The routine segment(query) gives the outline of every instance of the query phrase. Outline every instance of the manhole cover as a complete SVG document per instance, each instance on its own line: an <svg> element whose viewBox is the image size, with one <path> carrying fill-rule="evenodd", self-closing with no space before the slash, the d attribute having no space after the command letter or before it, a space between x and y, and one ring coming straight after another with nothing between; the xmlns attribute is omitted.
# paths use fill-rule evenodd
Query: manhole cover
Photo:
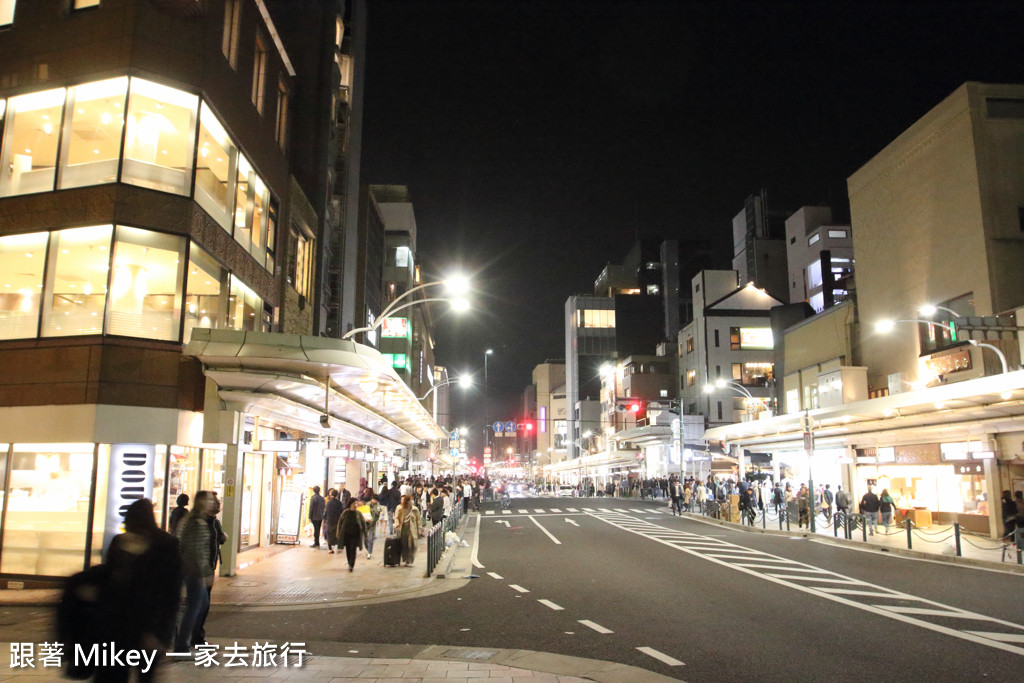
<svg viewBox="0 0 1024 683"><path fill-rule="evenodd" d="M466 648L459 648L455 649L448 649L441 653L442 657L462 659L481 660L486 660L495 656L498 651Z"/></svg>

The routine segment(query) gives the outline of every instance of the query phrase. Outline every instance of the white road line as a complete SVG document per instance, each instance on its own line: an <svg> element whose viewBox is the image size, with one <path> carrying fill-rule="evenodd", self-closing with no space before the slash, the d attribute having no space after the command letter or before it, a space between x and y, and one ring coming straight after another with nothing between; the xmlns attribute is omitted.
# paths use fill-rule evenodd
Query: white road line
<svg viewBox="0 0 1024 683"><path fill-rule="evenodd" d="M649 647L637 647L636 649L643 653L656 659L670 666L683 666L684 663L654 649Z"/></svg>
<svg viewBox="0 0 1024 683"><path fill-rule="evenodd" d="M1024 634L1001 633L997 632L968 631L968 632L978 636L1002 642L1007 642L1024 643Z"/></svg>
<svg viewBox="0 0 1024 683"><path fill-rule="evenodd" d="M529 519L539 528L556 544L561 544L561 542L542 526L536 520L533 516L529 516Z"/></svg>
<svg viewBox="0 0 1024 683"><path fill-rule="evenodd" d="M529 590L525 588L515 584L510 584L509 587L521 593L526 593L530 592Z"/></svg>
<svg viewBox="0 0 1024 683"><path fill-rule="evenodd" d="M595 510L591 508L581 508L586 512L594 512Z"/></svg>
<svg viewBox="0 0 1024 683"><path fill-rule="evenodd" d="M977 635L969 631L952 628L913 617L908 614L923 614L922 608L909 608L867 604L822 591L820 587L801 585L798 581L807 577L792 575L782 578L776 578L763 572L757 572L755 568L776 570L789 569L789 567L748 565L742 566L715 559L686 548L679 547L618 523L602 516L594 515L595 519L624 530L691 554L724 567L729 567L752 576L808 594L817 596L850 607L960 639L1024 656L1024 647ZM964 611L919 597L920 601L934 606L931 616L954 616L997 623L1024 632L1024 626L1011 622ZM800 566L795 569L823 574L828 573L816 568ZM830 573L836 577L855 580L839 574ZM881 590L886 590L879 586L872 586ZM658 528L650 524L654 531Z"/></svg>
<svg viewBox="0 0 1024 683"><path fill-rule="evenodd" d="M550 511L550 512L555 513L559 513L563 512L559 509L553 508Z"/></svg>
<svg viewBox="0 0 1024 683"><path fill-rule="evenodd" d="M534 509L534 512L538 514L544 514L546 510L542 509Z"/></svg>
<svg viewBox="0 0 1024 683"><path fill-rule="evenodd" d="M484 513L487 515L494 515L496 511L492 510L488 510Z"/></svg>
<svg viewBox="0 0 1024 683"><path fill-rule="evenodd" d="M502 514L511 514L511 511L509 510L504 510L503 509Z"/></svg>
<svg viewBox="0 0 1024 683"><path fill-rule="evenodd" d="M471 556L471 562L474 567L481 569L485 567L478 561L478 555L481 523L482 517L478 515L476 518L476 522L474 534L474 538Z"/></svg>
<svg viewBox="0 0 1024 683"><path fill-rule="evenodd" d="M610 634L615 632L602 626L592 621L586 620L578 620L578 624L579 623L598 632L602 634Z"/></svg>
<svg viewBox="0 0 1024 683"><path fill-rule="evenodd" d="M858 595L869 596L879 598L884 598L907 599L901 594L884 591L880 591L862 590L846 588L838 588L823 586L817 589L831 594L854 595Z"/></svg>
<svg viewBox="0 0 1024 683"><path fill-rule="evenodd" d="M876 607L885 610L902 614L906 614L928 616L938 616L956 618L960 618L989 621L994 619L982 615L969 613L951 609L946 610L914 607L882 605L873 605Z"/></svg>
<svg viewBox="0 0 1024 683"><path fill-rule="evenodd" d="M574 513L579 511L575 508L567 508L567 512L572 512Z"/></svg>
<svg viewBox="0 0 1024 683"><path fill-rule="evenodd" d="M525 509L520 509L519 508L518 513L523 514L528 514L529 512L529 510Z"/></svg>
<svg viewBox="0 0 1024 683"><path fill-rule="evenodd" d="M501 580L504 578L503 577L493 572L488 572L488 575L497 580Z"/></svg>
<svg viewBox="0 0 1024 683"><path fill-rule="evenodd" d="M548 600L544 599L538 599L538 602L548 607L553 610L558 611L564 610L564 608Z"/></svg>
<svg viewBox="0 0 1024 683"><path fill-rule="evenodd" d="M506 528L510 528L510 525L509 521L505 520L494 520L495 523L501 525L499 524L504 524Z"/></svg>
<svg viewBox="0 0 1024 683"><path fill-rule="evenodd" d="M565 518L564 520L565 522L577 527L579 526L579 524L573 520L569 519L570 518Z"/></svg>
<svg viewBox="0 0 1024 683"><path fill-rule="evenodd" d="M802 577L785 574L767 574L767 576L784 579L794 579L802 581L814 582L833 583L848 585L870 585L857 580L849 579L825 577L811 577L813 576Z"/></svg>

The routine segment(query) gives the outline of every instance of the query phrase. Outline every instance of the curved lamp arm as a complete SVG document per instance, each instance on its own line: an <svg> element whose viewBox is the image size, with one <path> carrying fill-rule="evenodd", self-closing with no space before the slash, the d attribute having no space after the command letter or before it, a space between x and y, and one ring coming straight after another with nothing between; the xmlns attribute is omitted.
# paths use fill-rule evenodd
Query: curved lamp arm
<svg viewBox="0 0 1024 683"><path fill-rule="evenodd" d="M993 350L999 358L1001 365L1003 374L1008 373L1008 364L1004 354L997 346L971 339L965 340L972 345L978 347L984 347ZM900 319L891 322L899 322L920 323L934 325L950 332L954 331L950 325L933 321L917 319ZM949 309L941 307L935 307L937 308L955 313Z"/></svg>
<svg viewBox="0 0 1024 683"><path fill-rule="evenodd" d="M356 334L372 331L378 329L390 315L400 310L422 303L449 301L453 299L446 297L433 297L407 302L402 305L395 307L394 302L380 314L374 324L366 327L358 328L349 331L342 336L342 339L349 339Z"/></svg>

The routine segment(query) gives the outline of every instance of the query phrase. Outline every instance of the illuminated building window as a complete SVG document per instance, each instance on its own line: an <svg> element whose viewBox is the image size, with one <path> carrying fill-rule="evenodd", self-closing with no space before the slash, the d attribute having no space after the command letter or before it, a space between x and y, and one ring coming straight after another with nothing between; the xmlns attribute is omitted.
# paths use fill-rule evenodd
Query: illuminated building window
<svg viewBox="0 0 1024 683"><path fill-rule="evenodd" d="M196 96L179 90L137 78L131 80L122 172L122 182L162 191L188 196L190 192L193 161L195 130L199 100Z"/></svg>
<svg viewBox="0 0 1024 683"><path fill-rule="evenodd" d="M312 270L313 246L313 241L307 238L296 230L292 230L289 234L289 255L288 280L299 294L305 296L309 296ZM371 326L374 321L370 321Z"/></svg>
<svg viewBox="0 0 1024 683"><path fill-rule="evenodd" d="M0 339L11 339L36 337L38 328L44 268L46 263L48 232L0 236Z"/></svg>
<svg viewBox="0 0 1024 683"><path fill-rule="evenodd" d="M180 304L183 277L179 264L183 261L184 239L177 236L122 226L117 226L106 328L107 334L165 340L178 340L181 313Z"/></svg>
<svg viewBox="0 0 1024 683"><path fill-rule="evenodd" d="M846 238L848 235L847 231L842 229L828 229L828 238Z"/></svg>
<svg viewBox="0 0 1024 683"><path fill-rule="evenodd" d="M816 232L808 238L808 246L812 245L818 242L820 238L820 234Z"/></svg>
<svg viewBox="0 0 1024 683"><path fill-rule="evenodd" d="M606 309L586 309L577 311L577 327L588 328L615 328L615 311Z"/></svg>
<svg viewBox="0 0 1024 683"><path fill-rule="evenodd" d="M73 7L75 10L88 8L92 7L96 7L100 5L100 0L74 0Z"/></svg>
<svg viewBox="0 0 1024 683"><path fill-rule="evenodd" d="M217 329L223 326L225 317L221 299L222 284L224 280L224 271L214 258L193 243L190 248L186 287L183 340L186 344L190 340L192 329L197 327Z"/></svg>
<svg viewBox="0 0 1024 683"><path fill-rule="evenodd" d="M688 370L686 373L686 386L694 386L696 379L696 370Z"/></svg>
<svg viewBox="0 0 1024 683"><path fill-rule="evenodd" d="M235 276L230 276L230 291L227 310L228 316L227 329L254 331L259 330L262 322L262 314L263 304L261 299L249 288Z"/></svg>
<svg viewBox="0 0 1024 683"><path fill-rule="evenodd" d="M128 84L126 76L109 80L81 85L68 90L64 135L61 153L59 181L58 185L61 189L116 182L117 178L118 164L124 119L124 106Z"/></svg>
<svg viewBox="0 0 1024 683"><path fill-rule="evenodd" d="M731 350L751 349L774 349L773 338L771 328L762 328L730 327L730 346Z"/></svg>
<svg viewBox="0 0 1024 683"><path fill-rule="evenodd" d="M110 256L109 251L113 229L111 224L56 231L52 233L50 249L53 266L47 273L42 315L42 337L102 334Z"/></svg>
<svg viewBox="0 0 1024 683"><path fill-rule="evenodd" d="M61 88L11 98L8 100L0 166L0 196L8 196L53 191L59 141L65 97L65 89Z"/></svg>
<svg viewBox="0 0 1024 683"><path fill-rule="evenodd" d="M688 336L686 339L686 353L692 353L694 350L694 340L693 336Z"/></svg>
<svg viewBox="0 0 1024 683"><path fill-rule="evenodd" d="M747 363L736 363L732 364L732 379L737 381L746 386L766 386L768 381L773 377L773 364L762 362L749 362Z"/></svg>
<svg viewBox="0 0 1024 683"><path fill-rule="evenodd" d="M195 199L221 226L230 231L233 205L232 199L235 181L232 171L236 164L238 149L208 105L203 101L200 114L198 152L196 162Z"/></svg>
<svg viewBox="0 0 1024 683"><path fill-rule="evenodd" d="M237 68L237 57L240 20L242 0L225 0L224 22L222 36L222 52L232 68Z"/></svg>
<svg viewBox="0 0 1024 683"><path fill-rule="evenodd" d="M6 26L13 23L14 13L15 12L16 0L0 0L0 26Z"/></svg>

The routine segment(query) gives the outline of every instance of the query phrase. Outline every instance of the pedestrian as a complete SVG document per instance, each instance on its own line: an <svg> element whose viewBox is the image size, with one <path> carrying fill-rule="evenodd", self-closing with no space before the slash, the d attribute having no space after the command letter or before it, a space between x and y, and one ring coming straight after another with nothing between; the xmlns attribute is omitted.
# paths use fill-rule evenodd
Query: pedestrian
<svg viewBox="0 0 1024 683"><path fill-rule="evenodd" d="M463 514L464 515L468 514L469 508L469 503L473 495L472 487L468 480L465 480L462 486L462 492Z"/></svg>
<svg viewBox="0 0 1024 683"><path fill-rule="evenodd" d="M696 492L698 509L700 513L705 514L707 497L707 490L703 483L699 482L696 482L697 489Z"/></svg>
<svg viewBox="0 0 1024 683"><path fill-rule="evenodd" d="M776 508L776 514L779 514L784 502L784 495L781 481L776 483L773 492L772 501Z"/></svg>
<svg viewBox="0 0 1024 683"><path fill-rule="evenodd" d="M1016 527L1016 505L1009 490L1003 490L1001 497L1001 509L1004 526L1003 541L1007 542L1011 541Z"/></svg>
<svg viewBox="0 0 1024 683"><path fill-rule="evenodd" d="M335 554L334 546L340 546L340 540L337 535L337 523L344 509L342 503L336 490L333 489L328 492L328 498L325 505L324 519L325 525L325 536L328 549L328 554Z"/></svg>
<svg viewBox="0 0 1024 683"><path fill-rule="evenodd" d="M806 484L802 484L796 496L798 511L798 527L802 528L805 524L809 526L810 502L810 493Z"/></svg>
<svg viewBox="0 0 1024 683"><path fill-rule="evenodd" d="M879 507L884 527L887 532L892 521L895 508L895 501L889 493L888 489L883 489L879 499Z"/></svg>
<svg viewBox="0 0 1024 683"><path fill-rule="evenodd" d="M183 518L187 515L189 511L187 507L190 501L189 495L185 493L177 495L176 502L177 507L170 514L168 525L168 531L171 535L175 534L177 526Z"/></svg>
<svg viewBox="0 0 1024 683"><path fill-rule="evenodd" d="M220 546L226 542L227 537L217 516L221 512L222 506L216 491L211 491L212 501L211 507L205 518L210 534L210 553L209 557L212 573L216 575L217 564L220 560ZM208 596L205 607L198 616L193 631L192 642L193 646L206 642L205 621L208 615L212 597L212 589L213 585L211 581L206 588Z"/></svg>
<svg viewBox="0 0 1024 683"><path fill-rule="evenodd" d="M864 516L866 525L869 530L870 535L874 535L878 520L879 504L878 496L872 491L872 487L869 485L867 491L862 498L860 502L860 513Z"/></svg>
<svg viewBox="0 0 1024 683"><path fill-rule="evenodd" d="M203 490L196 493L192 510L178 526L177 535L180 543L181 563L184 585L186 592L186 606L179 628L175 645L175 652L187 652L191 649L195 626L201 614L208 610L210 595L206 588L213 585L214 575L211 565L210 551L211 547L210 530L206 517L213 508L213 495L208 491Z"/></svg>
<svg viewBox="0 0 1024 683"><path fill-rule="evenodd" d="M313 494L310 499L308 517L313 526L313 542L310 547L316 548L320 548L320 532L322 523L324 518L325 506L326 504L324 498L320 494L320 486L313 486Z"/></svg>
<svg viewBox="0 0 1024 683"><path fill-rule="evenodd" d="M177 538L158 529L152 500L138 499L128 506L124 519L125 532L114 537L106 553L106 578L99 588L98 595L102 622L93 626L107 636L117 650L165 650L170 647L178 608L182 577L180 556ZM94 680L98 683L128 682L134 669L140 682L153 681L157 665L153 661L145 674L139 666L97 667Z"/></svg>
<svg viewBox="0 0 1024 683"><path fill-rule="evenodd" d="M830 484L826 484L822 492L821 501L821 505L822 511L827 521L831 518L832 509L834 498L833 494L830 489Z"/></svg>
<svg viewBox="0 0 1024 683"><path fill-rule="evenodd" d="M1024 529L1024 492L1019 490L1014 492L1014 499L1016 510L1015 525L1017 529Z"/></svg>
<svg viewBox="0 0 1024 683"><path fill-rule="evenodd" d="M430 524L434 525L438 524L444 517L444 500L439 490L435 488L431 492L432 497L429 509Z"/></svg>
<svg viewBox="0 0 1024 683"><path fill-rule="evenodd" d="M382 509L377 495L373 493L368 504L370 511L371 519L367 521L364 515L364 521L366 521L366 527L365 547L367 559L371 559L378 526L382 513Z"/></svg>
<svg viewBox="0 0 1024 683"><path fill-rule="evenodd" d="M682 490L682 503L684 511L690 512L693 498L693 489L690 483L687 483Z"/></svg>
<svg viewBox="0 0 1024 683"><path fill-rule="evenodd" d="M844 519L849 512L850 504L849 494L845 491L843 489L841 485L837 485L837 490L835 496L835 500L837 511L842 514Z"/></svg>
<svg viewBox="0 0 1024 683"><path fill-rule="evenodd" d="M354 568L357 550L363 548L363 540L366 535L366 523L362 513L358 510L359 500L354 498L349 501L348 508L343 511L337 524L337 535L345 547L349 572L353 572Z"/></svg>
<svg viewBox="0 0 1024 683"><path fill-rule="evenodd" d="M414 562L417 540L420 529L418 512L412 503L411 496L407 495L402 497L401 505L397 509L396 514L395 525L398 530L401 546L401 561L406 566L411 566Z"/></svg>
<svg viewBox="0 0 1024 683"><path fill-rule="evenodd" d="M390 537L394 532L394 519L395 513L400 501L399 487L397 481L392 484L390 488L385 488L383 494L378 498L381 505L387 509L387 533Z"/></svg>

